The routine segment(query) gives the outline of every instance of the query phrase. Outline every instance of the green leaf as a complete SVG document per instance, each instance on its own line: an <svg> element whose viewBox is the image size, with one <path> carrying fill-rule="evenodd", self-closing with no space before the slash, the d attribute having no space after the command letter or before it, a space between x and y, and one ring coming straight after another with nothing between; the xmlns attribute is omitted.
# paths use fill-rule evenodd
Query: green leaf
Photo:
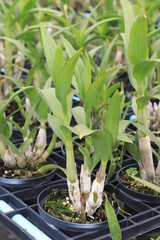
<svg viewBox="0 0 160 240"><path fill-rule="evenodd" d="M86 55L86 73L84 86L85 92L85 97L86 95L86 94L91 84L91 65L89 57L87 53L85 53Z"/></svg>
<svg viewBox="0 0 160 240"><path fill-rule="evenodd" d="M105 208L105 210L108 222L111 235L113 240L122 240L122 236L120 227L115 213L113 208L110 203L106 195Z"/></svg>
<svg viewBox="0 0 160 240"><path fill-rule="evenodd" d="M127 40L128 43L129 41L130 31L132 27L134 22L135 22L135 18L132 10L132 6L130 2L127 0L121 0L121 4L123 9L124 18L125 28L125 32Z"/></svg>
<svg viewBox="0 0 160 240"><path fill-rule="evenodd" d="M134 95L132 98L132 108L136 116L137 116L137 102L136 104L137 99Z"/></svg>
<svg viewBox="0 0 160 240"><path fill-rule="evenodd" d="M129 175L130 177L136 181L140 182L141 184L159 193L160 193L160 187L157 185L142 179L134 176L133 175Z"/></svg>
<svg viewBox="0 0 160 240"><path fill-rule="evenodd" d="M19 154L18 148L6 137L2 134L0 132L0 140L6 144L4 145L10 147L15 154Z"/></svg>
<svg viewBox="0 0 160 240"><path fill-rule="evenodd" d="M73 115L75 119L78 124L84 124L85 126L86 122L86 117L85 112L83 107L79 106L78 107L74 107L72 110Z"/></svg>
<svg viewBox="0 0 160 240"><path fill-rule="evenodd" d="M102 71L106 69L107 67L108 61L113 47L117 38L117 36L116 36L109 45L105 51L105 52L100 65L100 70Z"/></svg>
<svg viewBox="0 0 160 240"><path fill-rule="evenodd" d="M12 22L12 20L11 20L13 12L18 2L18 0L14 0L10 8L9 9L9 10L6 16L6 20L9 22Z"/></svg>
<svg viewBox="0 0 160 240"><path fill-rule="evenodd" d="M6 78L7 79L14 83L18 88L20 88L24 87L24 84L19 80L13 77L4 75L0 75L0 77Z"/></svg>
<svg viewBox="0 0 160 240"><path fill-rule="evenodd" d="M30 89L26 89L25 92L30 101L32 107L39 97L39 99L40 99L37 105L35 110L37 114L38 120L42 123L44 123L46 121L48 112L47 109L48 111L45 101L43 100L43 96L35 89L34 88Z"/></svg>
<svg viewBox="0 0 160 240"><path fill-rule="evenodd" d="M119 126L120 112L120 93L117 91L116 91L113 96L111 100L109 105L108 110L105 117L104 128L105 132L110 133L112 137L112 147L116 144L118 131Z"/></svg>
<svg viewBox="0 0 160 240"><path fill-rule="evenodd" d="M93 58L97 51L98 52L102 47L103 46L99 46L95 47L90 50L89 50L88 54Z"/></svg>
<svg viewBox="0 0 160 240"><path fill-rule="evenodd" d="M112 152L112 137L110 133L108 133L101 131L95 131L92 135L93 142L96 153L97 154L99 155L99 159L101 159L104 164L108 164L107 163L111 156Z"/></svg>
<svg viewBox="0 0 160 240"><path fill-rule="evenodd" d="M56 118L50 114L48 114L48 121L49 125L58 137L64 142L65 142L65 137L61 129L60 130L60 125L61 127L63 123L60 119Z"/></svg>
<svg viewBox="0 0 160 240"><path fill-rule="evenodd" d="M92 164L89 152L83 147L82 146L82 145L76 142L74 142L78 147L78 149L82 154L84 158L84 165L86 165L90 171L92 168ZM86 164L85 162L86 160Z"/></svg>
<svg viewBox="0 0 160 240"><path fill-rule="evenodd" d="M147 60L148 54L148 35L147 24L147 20L145 16L143 17L139 17L133 25L131 29L129 43L128 55L131 63L134 65L135 65L140 61Z"/></svg>
<svg viewBox="0 0 160 240"><path fill-rule="evenodd" d="M113 17L115 18L111 18L105 19L101 21L97 22L90 27L85 31L85 37L86 39L88 35L92 33L91 32L95 29L100 25L104 23L109 22L120 20L123 18L121 17Z"/></svg>
<svg viewBox="0 0 160 240"><path fill-rule="evenodd" d="M44 87L42 88L46 89L50 88L52 84L52 78L50 77L45 83Z"/></svg>
<svg viewBox="0 0 160 240"><path fill-rule="evenodd" d="M130 143L134 143L133 142L130 138L125 135L121 133L118 133L117 140L124 142Z"/></svg>
<svg viewBox="0 0 160 240"><path fill-rule="evenodd" d="M53 164L48 164L44 166L42 166L42 167L38 169L38 172L41 174L43 174L54 169L58 169L61 170L67 177L66 169L63 168L57 165Z"/></svg>
<svg viewBox="0 0 160 240"><path fill-rule="evenodd" d="M79 124L73 127L66 126L67 130L68 129L75 134L79 136L80 140L81 139L86 136L93 134L96 130L92 130L87 127L87 126L83 124Z"/></svg>
<svg viewBox="0 0 160 240"><path fill-rule="evenodd" d="M90 126L90 122L92 107L96 105L96 104L99 100L100 97L102 93L102 91L106 77L110 75L110 74L118 68L116 67L106 72L102 73L102 75L92 83L87 92L86 95L84 103L84 107L86 115L86 120L87 126Z"/></svg>
<svg viewBox="0 0 160 240"><path fill-rule="evenodd" d="M23 153L23 152L28 146L29 145L33 142L33 139L29 138L31 139L28 139L20 145L19 149L17 150L19 150L19 154Z"/></svg>
<svg viewBox="0 0 160 240"><path fill-rule="evenodd" d="M149 129L142 125L138 123L131 121L130 122L131 124L142 131L143 132L153 140L160 149L160 141L158 139Z"/></svg>
<svg viewBox="0 0 160 240"><path fill-rule="evenodd" d="M92 169L94 169L99 162L100 161L100 157L98 153L94 152L94 154L93 154L91 159L92 163Z"/></svg>
<svg viewBox="0 0 160 240"><path fill-rule="evenodd" d="M55 117L60 119L62 120L64 118L63 115L62 107L60 103L56 97L55 90L55 88L47 88L49 89L44 89L40 90L44 97L49 107L53 113Z"/></svg>
<svg viewBox="0 0 160 240"><path fill-rule="evenodd" d="M139 148L136 144L137 143L125 143L125 146L127 150L130 154L132 156L139 162L140 162L141 158Z"/></svg>
<svg viewBox="0 0 160 240"><path fill-rule="evenodd" d="M13 44L21 51L30 59L32 60L33 58L30 51L21 44L20 41L13 39L14 38L2 37L0 35L0 39L5 40Z"/></svg>
<svg viewBox="0 0 160 240"><path fill-rule="evenodd" d="M85 88L85 74L86 68L81 58L79 56L79 58L76 65L75 70L75 75L78 88L81 98L84 99L85 92L84 94ZM76 51L68 41L64 38L63 39L64 45L68 55L70 58L74 56L73 55L77 52Z"/></svg>
<svg viewBox="0 0 160 240"><path fill-rule="evenodd" d="M24 92L28 90L34 88L31 86L27 87L23 87L19 90L17 91L12 95L11 96L11 97L4 102L3 103L3 104L0 109L0 115L3 114L6 108L15 97L22 92Z"/></svg>
<svg viewBox="0 0 160 240"><path fill-rule="evenodd" d="M104 95L103 93L104 101L105 102L107 102L112 93L114 92L119 88L120 84L121 83L117 83L115 84L109 88L105 90Z"/></svg>
<svg viewBox="0 0 160 240"><path fill-rule="evenodd" d="M49 71L49 72L51 76L53 81L54 81L54 70L53 72L54 60L56 51L56 47L57 47L55 42L52 37L47 30L42 24L41 27L41 33L43 45L46 58Z"/></svg>
<svg viewBox="0 0 160 240"><path fill-rule="evenodd" d="M75 67L78 60L82 51L82 49L79 49L76 54L71 58L68 61L64 66L60 73L58 80L56 80L56 96L60 103L61 103L64 115L68 114L67 113L67 95L69 94L71 86L72 79Z"/></svg>
<svg viewBox="0 0 160 240"><path fill-rule="evenodd" d="M58 80L60 72L63 67L65 63L63 55L63 52L60 44L58 44L55 54L54 63L52 67L54 71L54 81L56 86L56 83Z"/></svg>
<svg viewBox="0 0 160 240"><path fill-rule="evenodd" d="M128 51L128 45L127 41L126 36L123 32L121 35L123 40L124 46L124 51L128 67L128 70L129 80L134 89L138 90L137 89L137 82L135 78L133 76L133 67L129 60Z"/></svg>
<svg viewBox="0 0 160 240"><path fill-rule="evenodd" d="M153 31L149 32L148 37L150 39L156 35L160 33L160 28L156 28L158 29L154 29Z"/></svg>
<svg viewBox="0 0 160 240"><path fill-rule="evenodd" d="M121 134L123 134L130 123L130 121L128 120L120 120L119 123L119 129L118 133Z"/></svg>
<svg viewBox="0 0 160 240"><path fill-rule="evenodd" d="M144 81L145 77L149 75L153 68L155 64L155 62L153 61L149 61L150 60L146 61L139 61L135 66L133 70L133 74L138 83L142 83L140 82Z"/></svg>
<svg viewBox="0 0 160 240"><path fill-rule="evenodd" d="M37 99L33 105L32 105L30 110L28 114L27 115L24 126L23 127L23 131L26 136L26 134L27 133L30 123L31 125L31 120L32 118L38 103L40 100L41 99Z"/></svg>

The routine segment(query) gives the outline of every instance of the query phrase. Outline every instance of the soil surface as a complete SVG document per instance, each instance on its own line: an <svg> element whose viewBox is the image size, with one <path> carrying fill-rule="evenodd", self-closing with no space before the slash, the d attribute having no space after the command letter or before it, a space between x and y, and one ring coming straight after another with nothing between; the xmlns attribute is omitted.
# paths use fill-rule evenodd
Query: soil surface
<svg viewBox="0 0 160 240"><path fill-rule="evenodd" d="M132 190L136 191L140 193L154 195L154 196L158 196L159 194L159 193L145 186L139 182L134 180L130 177L129 176L126 172L123 177L123 183L124 185ZM141 176L137 176L135 177L139 177Z"/></svg>
<svg viewBox="0 0 160 240"><path fill-rule="evenodd" d="M28 179L37 177L45 175L46 174L41 174L37 171L40 167L45 165L46 164L48 163L44 162L46 163L37 164L36 167L30 166L28 163L25 168L21 169L17 167L13 169L9 169L8 167L4 166L4 162L2 161L0 161L0 177L10 179Z"/></svg>
<svg viewBox="0 0 160 240"><path fill-rule="evenodd" d="M92 218L88 217L88 215L85 219L81 214L76 213L72 204L68 196L68 191L64 189L53 189L51 194L49 195L48 196L44 206L44 210L52 216L65 221L76 223L88 223L86 224L97 223L102 222L106 220L105 209L104 204L104 200L102 206L96 211ZM114 205L114 201L113 201L110 199L109 199L112 205L113 207Z"/></svg>

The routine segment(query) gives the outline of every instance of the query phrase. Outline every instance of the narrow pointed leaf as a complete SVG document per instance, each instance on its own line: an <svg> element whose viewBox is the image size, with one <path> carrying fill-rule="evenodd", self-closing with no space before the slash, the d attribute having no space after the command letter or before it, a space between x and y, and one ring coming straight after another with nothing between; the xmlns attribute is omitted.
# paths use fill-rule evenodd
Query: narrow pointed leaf
<svg viewBox="0 0 160 240"><path fill-rule="evenodd" d="M2 134L0 134L0 140L6 144L4 145L10 147L15 154L19 154L18 148L6 137Z"/></svg>
<svg viewBox="0 0 160 240"><path fill-rule="evenodd" d="M117 140L124 142L131 143L133 143L133 141L125 135L121 133L118 133Z"/></svg>
<svg viewBox="0 0 160 240"><path fill-rule="evenodd" d="M106 49L104 55L102 59L102 61L100 65L100 70L102 71L106 69L107 67L107 66L111 52L117 38L117 36L116 36L109 45Z"/></svg>
<svg viewBox="0 0 160 240"><path fill-rule="evenodd" d="M131 63L134 65L136 64L140 61L147 60L148 54L148 35L147 24L147 20L145 16L143 17L139 17L133 25L131 29L129 43L128 55Z"/></svg>
<svg viewBox="0 0 160 240"><path fill-rule="evenodd" d="M38 172L41 174L43 174L54 169L58 169L61 170L67 177L66 169L63 168L57 165L53 164L48 164L38 169Z"/></svg>
<svg viewBox="0 0 160 240"><path fill-rule="evenodd" d="M131 124L142 131L143 132L153 140L160 149L160 142L156 136L152 133L153 132L149 130L149 129L142 125L138 123L131 121Z"/></svg>
<svg viewBox="0 0 160 240"><path fill-rule="evenodd" d="M129 175L130 177L136 181L140 182L141 184L153 190L154 191L158 192L159 194L160 192L160 187L159 186L155 184L142 179L132 175Z"/></svg>
<svg viewBox="0 0 160 240"><path fill-rule="evenodd" d="M114 210L109 201L106 195L105 208L105 210L108 222L111 235L113 240L122 240L122 236L120 227L116 216Z"/></svg>
<svg viewBox="0 0 160 240"><path fill-rule="evenodd" d="M49 72L51 76L53 81L54 81L54 70L53 72L54 59L56 51L56 47L57 47L55 42L52 37L47 30L42 24L41 27L41 33L43 45L46 58L49 71Z"/></svg>
<svg viewBox="0 0 160 240"><path fill-rule="evenodd" d="M124 18L125 28L125 32L127 40L128 43L129 41L130 31L134 22L135 22L135 18L132 10L132 6L130 2L128 1L130 0L121 0L121 4L123 9Z"/></svg>
<svg viewBox="0 0 160 240"><path fill-rule="evenodd" d="M63 142L65 141L65 137L63 133L60 128L61 125L63 124L61 120L57 118L56 118L50 114L48 114L48 121L49 125L55 133Z"/></svg>
<svg viewBox="0 0 160 240"><path fill-rule="evenodd" d="M150 74L152 70L155 65L155 61L156 62L160 63L160 59L154 59L156 60L141 61L136 64L133 70L133 74L136 79L139 83L144 80L144 78Z"/></svg>
<svg viewBox="0 0 160 240"><path fill-rule="evenodd" d="M72 109L72 111L73 115L75 119L78 124L84 124L85 126L86 122L86 117L85 112L83 107L79 106Z"/></svg>
<svg viewBox="0 0 160 240"><path fill-rule="evenodd" d="M79 58L76 65L75 70L75 75L78 88L81 98L84 99L84 91L85 85L84 87L85 81L85 73L86 69L84 64L81 58ZM76 52L76 51L68 41L64 38L63 39L64 45L68 55L71 58Z"/></svg>
<svg viewBox="0 0 160 240"><path fill-rule="evenodd" d="M62 108L60 103L56 97L55 90L55 88L47 88L49 89L45 89L41 90L41 92L43 95L50 109L53 113L56 118L64 119L63 118L63 113Z"/></svg>
<svg viewBox="0 0 160 240"><path fill-rule="evenodd" d="M125 146L127 150L131 155L132 156L138 161L140 162L141 156L140 157L140 152L138 146L134 143L125 143Z"/></svg>
<svg viewBox="0 0 160 240"><path fill-rule="evenodd" d="M139 84L140 83L145 79L145 77L149 75L153 68L155 64L155 62L153 61L141 61L139 62L135 65L135 66L133 70L133 74Z"/></svg>
<svg viewBox="0 0 160 240"><path fill-rule="evenodd" d="M95 131L92 135L93 144L96 152L96 154L98 154L100 161L101 159L106 165L111 156L112 150L112 138L110 134L109 132L109 134L105 132L101 131Z"/></svg>
<svg viewBox="0 0 160 240"><path fill-rule="evenodd" d="M104 128L105 132L110 133L112 137L112 147L114 146L117 140L118 128L119 128L120 110L120 94L117 90L117 92L115 92L113 96L109 105L108 110L106 114L104 125Z"/></svg>
<svg viewBox="0 0 160 240"><path fill-rule="evenodd" d="M70 59L68 61L65 65L61 71L57 82L56 83L56 96L60 103L61 103L64 114L65 116L67 113L67 96L69 93L71 86L72 79L75 67L78 60L80 56L82 49L79 49L76 54Z"/></svg>
<svg viewBox="0 0 160 240"><path fill-rule="evenodd" d="M84 86L85 92L85 96L91 84L91 65L89 57L87 53L86 54L86 73Z"/></svg>
<svg viewBox="0 0 160 240"><path fill-rule="evenodd" d="M67 126L65 127L68 129L75 134L79 136L80 140L81 139L86 136L88 136L94 133L95 131L96 133L96 130L92 130L85 125L83 124L79 124L73 127Z"/></svg>
<svg viewBox="0 0 160 240"><path fill-rule="evenodd" d="M32 88L33 89L26 89L26 91L25 92L30 101L31 105L31 106L35 104L34 103L37 101L38 97L40 99L37 105L35 110L37 114L38 118L41 123L46 121L47 117L47 113L48 113L46 104L42 96L41 95L36 89Z"/></svg>
<svg viewBox="0 0 160 240"><path fill-rule="evenodd" d="M19 154L21 154L28 146L29 145L33 142L33 139L29 138L31 139L28 139L20 145L19 149L17 150L19 150Z"/></svg>
<svg viewBox="0 0 160 240"><path fill-rule="evenodd" d="M59 43L59 45L57 47L55 54L54 62L53 67L54 71L53 75L54 73L54 80L56 86L56 83L58 80L60 72L63 67L65 63L64 61L63 52L61 47Z"/></svg>

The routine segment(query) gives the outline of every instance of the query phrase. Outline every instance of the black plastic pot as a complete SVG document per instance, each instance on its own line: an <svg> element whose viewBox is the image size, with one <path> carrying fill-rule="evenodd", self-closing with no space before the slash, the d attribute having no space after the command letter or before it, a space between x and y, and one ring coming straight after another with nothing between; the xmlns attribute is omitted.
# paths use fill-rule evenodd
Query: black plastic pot
<svg viewBox="0 0 160 240"><path fill-rule="evenodd" d="M61 220L54 217L48 214L43 208L45 202L48 195L51 193L54 186L50 186L50 187L42 191L39 195L37 200L38 202L38 210L40 214L47 223L51 224L60 229L69 231L70 232L83 232L97 230L102 229L108 226L108 224L107 220L103 222L99 223L91 224L87 224L73 223ZM67 189L67 184L65 183L64 183L57 185L56 188ZM117 216L118 214L118 209L119 205L117 201L115 201L115 205L114 205L116 212ZM108 194L111 198L115 200L110 194Z"/></svg>
<svg viewBox="0 0 160 240"><path fill-rule="evenodd" d="M43 176L41 176L29 179L12 179L4 178L0 177L0 184L1 186L10 187L36 187L37 185L41 185L50 181L55 175L56 169L53 169L52 171ZM48 161L48 163L57 164L53 159L49 158Z"/></svg>
<svg viewBox="0 0 160 240"><path fill-rule="evenodd" d="M158 204L159 206L160 200L160 195L158 196L151 195L149 194L145 194L135 191L124 185L123 180L123 175L126 171L128 168L133 167L139 169L139 167L138 163L136 163L126 166L120 170L119 171L117 175L117 179L119 183L118 186L121 190L122 191L129 195L130 196L132 196L136 201L136 199L140 201L142 201L146 203L154 204Z"/></svg>

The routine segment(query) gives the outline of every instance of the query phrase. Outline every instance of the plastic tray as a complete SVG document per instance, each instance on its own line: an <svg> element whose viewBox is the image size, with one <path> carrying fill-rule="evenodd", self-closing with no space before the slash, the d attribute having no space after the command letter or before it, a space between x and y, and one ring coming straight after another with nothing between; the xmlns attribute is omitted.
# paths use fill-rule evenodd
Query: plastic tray
<svg viewBox="0 0 160 240"><path fill-rule="evenodd" d="M106 224L106 228L102 230L82 233L76 233L65 231L61 231L54 227L47 224L38 213L37 200L36 200L38 195L41 191L49 186L58 184L66 180L63 176L58 173L52 181L42 186L35 186L35 188L20 189L16 188L7 189L3 187L0 187L0 200L3 200L15 209L9 212L5 213L0 212L0 225L20 240L36 239L33 237L22 228L17 225L11 218L16 214L20 214L28 220L44 233L51 239L56 240L95 240L105 240L112 239L110 235L108 226ZM114 176L108 184L107 189L109 193L113 193L119 201L120 205L123 210L120 209L118 216L118 219L122 230L123 240L127 240L133 237L139 236L150 231L160 228L160 205L156 206L150 206L150 205L134 199L126 194L124 195L118 188L117 182ZM65 159L61 155L59 149L51 155L55 161L62 166L66 165L65 164ZM123 163L123 166L127 165L131 160L126 157Z"/></svg>

